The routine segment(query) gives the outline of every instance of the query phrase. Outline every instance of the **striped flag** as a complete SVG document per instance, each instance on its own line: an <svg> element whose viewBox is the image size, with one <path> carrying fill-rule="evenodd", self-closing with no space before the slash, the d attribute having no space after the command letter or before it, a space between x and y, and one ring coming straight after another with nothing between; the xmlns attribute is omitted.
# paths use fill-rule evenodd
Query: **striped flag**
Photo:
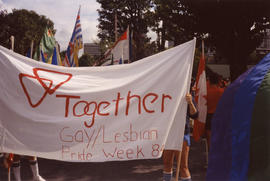
<svg viewBox="0 0 270 181"><path fill-rule="evenodd" d="M36 53L35 51L34 59L47 63L49 62L51 57L52 57L55 45L56 45L56 42L53 34L51 30L52 29L50 29L46 27L44 33L44 34L40 42L39 48L38 46Z"/></svg>
<svg viewBox="0 0 270 181"><path fill-rule="evenodd" d="M205 66L204 49L204 45L202 42L202 55L199 64L198 71L196 79L196 87L195 94L196 92L195 99L195 100L198 106L198 110L199 114L198 119L194 120L193 135L195 141L198 141L200 138L204 133L205 124L206 120L207 110L207 86L206 81Z"/></svg>
<svg viewBox="0 0 270 181"><path fill-rule="evenodd" d="M53 54L52 57L51 57L49 62L47 62L54 65L58 65L62 66L62 63L59 51L59 47L57 42L56 45L54 48Z"/></svg>
<svg viewBox="0 0 270 181"><path fill-rule="evenodd" d="M81 25L80 20L80 8L79 8L74 29L66 52L65 59L63 63L64 66L77 67L78 67L78 53L80 49L82 49L83 46L82 33Z"/></svg>

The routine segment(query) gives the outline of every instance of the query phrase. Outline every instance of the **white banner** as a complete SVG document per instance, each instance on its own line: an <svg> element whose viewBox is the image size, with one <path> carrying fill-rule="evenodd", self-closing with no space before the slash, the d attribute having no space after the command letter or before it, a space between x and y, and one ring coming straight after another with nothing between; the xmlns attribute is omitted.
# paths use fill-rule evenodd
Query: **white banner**
<svg viewBox="0 0 270 181"><path fill-rule="evenodd" d="M189 89L196 39L155 55L130 64L99 67L83 67L69 68L38 62L10 51L0 46L0 151L25 155L33 155L44 158L68 161L89 162L99 162L117 160L147 159L160 157L166 143L166 149L180 149L182 144L187 105L185 99L185 95Z"/></svg>

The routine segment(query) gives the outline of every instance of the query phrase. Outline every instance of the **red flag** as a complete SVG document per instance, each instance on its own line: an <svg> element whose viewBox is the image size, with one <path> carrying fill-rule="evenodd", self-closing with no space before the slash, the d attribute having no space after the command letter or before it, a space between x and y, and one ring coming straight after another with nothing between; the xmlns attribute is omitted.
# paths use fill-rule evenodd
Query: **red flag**
<svg viewBox="0 0 270 181"><path fill-rule="evenodd" d="M195 101L196 101L199 114L198 118L195 121L194 119L193 136L195 141L198 141L203 134L204 134L205 126L207 111L207 86L206 82L205 65L204 52L203 52L199 63L198 72L197 74L195 88L196 86L195 95Z"/></svg>
<svg viewBox="0 0 270 181"><path fill-rule="evenodd" d="M112 48L108 50L105 54L105 57L101 62L107 59L109 58L107 57L112 57L112 60L110 60L110 59L106 61L102 64L103 66L107 65L116 64L123 64L124 62L124 60L129 60L130 58L130 50L129 31L129 26L127 29L115 43Z"/></svg>

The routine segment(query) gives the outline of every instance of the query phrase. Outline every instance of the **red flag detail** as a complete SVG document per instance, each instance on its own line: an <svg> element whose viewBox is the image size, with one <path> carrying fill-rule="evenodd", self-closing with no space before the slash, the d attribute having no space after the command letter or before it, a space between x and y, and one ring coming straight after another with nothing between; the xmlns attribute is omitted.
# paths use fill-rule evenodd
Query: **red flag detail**
<svg viewBox="0 0 270 181"><path fill-rule="evenodd" d="M204 134L205 122L206 122L207 108L207 88L205 70L205 60L203 56L202 56L199 64L198 71L196 79L196 85L195 83L196 89L195 93L196 93L195 97L195 101L196 101L199 114L198 119L194 121L193 134L194 140L197 141L201 138L200 137Z"/></svg>

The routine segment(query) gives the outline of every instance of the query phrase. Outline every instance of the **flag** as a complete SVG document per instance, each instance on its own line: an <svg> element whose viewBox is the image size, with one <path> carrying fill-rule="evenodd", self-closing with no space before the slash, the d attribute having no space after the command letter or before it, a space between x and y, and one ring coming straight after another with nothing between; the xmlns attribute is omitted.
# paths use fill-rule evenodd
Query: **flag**
<svg viewBox="0 0 270 181"><path fill-rule="evenodd" d="M196 39L130 64L126 64L119 66L109 66L77 68L54 66L29 59L0 46L0 104L0 135L1 141L0 152L7 152L24 155L34 155L38 157L76 162L90 162L119 161L139 159L156 159L161 157L163 149L181 150L183 141L186 117L187 105L185 98L190 86L195 48Z"/></svg>
<svg viewBox="0 0 270 181"><path fill-rule="evenodd" d="M44 34L40 42L39 47L38 46L36 53L35 51L34 59L47 63L48 63L53 54L55 45L56 45L56 42L52 32L49 28L46 27L45 30Z"/></svg>
<svg viewBox="0 0 270 181"><path fill-rule="evenodd" d="M59 52L58 52L56 47L54 47L54 50L53 55L50 61L50 64L57 65L62 65L61 58Z"/></svg>
<svg viewBox="0 0 270 181"><path fill-rule="evenodd" d="M79 66L78 60L78 56L79 50L83 48L82 32L80 20L80 7L79 9L76 20L72 35L66 52L65 59L63 63L64 66L77 67Z"/></svg>
<svg viewBox="0 0 270 181"><path fill-rule="evenodd" d="M201 58L200 60L197 74L196 79L195 88L195 101L196 101L199 114L198 119L197 119L194 120L193 132L193 137L195 141L198 141L200 138L204 133L205 124L206 120L207 112L207 86L206 81L205 64L204 51L203 49Z"/></svg>
<svg viewBox="0 0 270 181"><path fill-rule="evenodd" d="M103 66L106 65L119 64L123 64L125 60L126 61L129 61L130 59L130 43L129 26L127 29L121 36L114 44L111 49L109 49L105 54L105 58L102 60L105 60L109 58L109 57L113 57L113 59L108 60L102 64Z"/></svg>
<svg viewBox="0 0 270 181"><path fill-rule="evenodd" d="M269 132L270 128L270 113L269 109L270 105L270 54L269 54L255 66L243 74L226 88L225 91L220 100L212 120L211 135L211 147L209 157L209 163L207 173L207 181L236 181L234 180L240 181L253 180L268 181L270 177L270 136Z"/></svg>
<svg viewBox="0 0 270 181"><path fill-rule="evenodd" d="M30 58L31 58L31 50L30 48L27 52L26 56Z"/></svg>
<svg viewBox="0 0 270 181"><path fill-rule="evenodd" d="M68 61L67 54L66 52L65 55L64 59L62 59L62 65L66 67L70 67L70 65Z"/></svg>
<svg viewBox="0 0 270 181"><path fill-rule="evenodd" d="M60 65L61 67L62 63L61 58L59 51L59 46L57 42L56 41L56 46L54 48L53 54L48 63L55 65Z"/></svg>
<svg viewBox="0 0 270 181"><path fill-rule="evenodd" d="M42 50L40 50L40 54L39 61L46 63L48 62L46 60L44 54ZM42 49L42 48L41 47L41 49Z"/></svg>

